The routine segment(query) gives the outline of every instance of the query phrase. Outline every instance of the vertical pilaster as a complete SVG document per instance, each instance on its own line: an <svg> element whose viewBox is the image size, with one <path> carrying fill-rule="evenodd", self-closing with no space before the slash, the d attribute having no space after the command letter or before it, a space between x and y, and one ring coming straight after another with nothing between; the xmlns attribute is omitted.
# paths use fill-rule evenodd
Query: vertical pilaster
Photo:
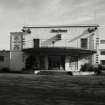
<svg viewBox="0 0 105 105"><path fill-rule="evenodd" d="M45 56L45 70L48 70L48 56Z"/></svg>
<svg viewBox="0 0 105 105"><path fill-rule="evenodd" d="M69 56L66 56L65 59L65 71L70 71L69 62Z"/></svg>

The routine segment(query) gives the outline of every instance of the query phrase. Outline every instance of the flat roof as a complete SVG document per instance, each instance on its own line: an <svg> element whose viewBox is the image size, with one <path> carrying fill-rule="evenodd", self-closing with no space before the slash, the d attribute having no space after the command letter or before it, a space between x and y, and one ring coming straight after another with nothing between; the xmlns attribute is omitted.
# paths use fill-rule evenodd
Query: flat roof
<svg viewBox="0 0 105 105"><path fill-rule="evenodd" d="M76 24L78 25L74 24L76 25L39 25L33 26L35 25L27 25L22 27L25 28L63 28L66 27L64 28L71 27L99 27L99 25L97 24Z"/></svg>
<svg viewBox="0 0 105 105"><path fill-rule="evenodd" d="M84 54L91 54L96 53L96 50L90 50L79 48L65 47L43 47L39 48L32 48L24 49L22 50L26 53L31 53L45 55L54 55L52 54L57 55L67 55L65 54L75 55L76 54L77 55L82 54L86 55Z"/></svg>
<svg viewBox="0 0 105 105"><path fill-rule="evenodd" d="M8 50L0 50L0 52L11 52Z"/></svg>

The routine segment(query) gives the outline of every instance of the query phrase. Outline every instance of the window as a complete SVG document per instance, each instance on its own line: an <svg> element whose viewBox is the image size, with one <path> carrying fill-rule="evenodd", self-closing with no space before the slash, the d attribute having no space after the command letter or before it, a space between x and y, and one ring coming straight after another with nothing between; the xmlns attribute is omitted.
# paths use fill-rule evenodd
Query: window
<svg viewBox="0 0 105 105"><path fill-rule="evenodd" d="M82 38L81 41L81 48L87 48L88 46L88 39L86 38Z"/></svg>
<svg viewBox="0 0 105 105"><path fill-rule="evenodd" d="M4 60L4 56L0 56L0 62L3 62Z"/></svg>
<svg viewBox="0 0 105 105"><path fill-rule="evenodd" d="M101 55L105 55L105 51L101 51Z"/></svg>
<svg viewBox="0 0 105 105"><path fill-rule="evenodd" d="M100 40L100 44L105 44L105 40Z"/></svg>
<svg viewBox="0 0 105 105"><path fill-rule="evenodd" d="M40 40L38 39L33 39L34 48L38 48L40 43Z"/></svg>
<svg viewBox="0 0 105 105"><path fill-rule="evenodd" d="M101 60L101 64L104 65L105 65L105 60Z"/></svg>
<svg viewBox="0 0 105 105"><path fill-rule="evenodd" d="M56 37L57 40L61 40L61 34L57 34Z"/></svg>

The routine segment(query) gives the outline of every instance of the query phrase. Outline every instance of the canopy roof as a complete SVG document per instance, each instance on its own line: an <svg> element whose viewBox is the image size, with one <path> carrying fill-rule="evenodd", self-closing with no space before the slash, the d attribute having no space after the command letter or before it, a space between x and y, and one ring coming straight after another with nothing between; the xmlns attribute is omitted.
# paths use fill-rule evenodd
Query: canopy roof
<svg viewBox="0 0 105 105"><path fill-rule="evenodd" d="M99 27L99 25L97 24L76 24L78 25L74 24L76 25L53 25L43 26L45 25L37 26L32 25L34 26L30 25L32 26L29 25L27 26L23 26L23 28L62 28L66 27L64 28L71 27Z"/></svg>
<svg viewBox="0 0 105 105"><path fill-rule="evenodd" d="M30 54L34 53L32 54L46 55L84 55L89 54L87 55L91 54L90 55L94 53L96 53L96 51L95 50L91 50L79 48L65 47L43 47L39 48L31 48L23 49L23 52L28 53L32 53Z"/></svg>

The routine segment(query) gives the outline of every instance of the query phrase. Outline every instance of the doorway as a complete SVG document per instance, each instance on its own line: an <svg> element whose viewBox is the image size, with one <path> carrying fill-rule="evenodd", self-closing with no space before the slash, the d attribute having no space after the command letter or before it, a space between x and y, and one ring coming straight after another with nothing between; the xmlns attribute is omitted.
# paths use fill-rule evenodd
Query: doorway
<svg viewBox="0 0 105 105"><path fill-rule="evenodd" d="M48 65L49 69L50 70L64 70L64 66L65 64L64 63L65 61L63 56L50 56L48 57L49 65L48 63L49 67Z"/></svg>

